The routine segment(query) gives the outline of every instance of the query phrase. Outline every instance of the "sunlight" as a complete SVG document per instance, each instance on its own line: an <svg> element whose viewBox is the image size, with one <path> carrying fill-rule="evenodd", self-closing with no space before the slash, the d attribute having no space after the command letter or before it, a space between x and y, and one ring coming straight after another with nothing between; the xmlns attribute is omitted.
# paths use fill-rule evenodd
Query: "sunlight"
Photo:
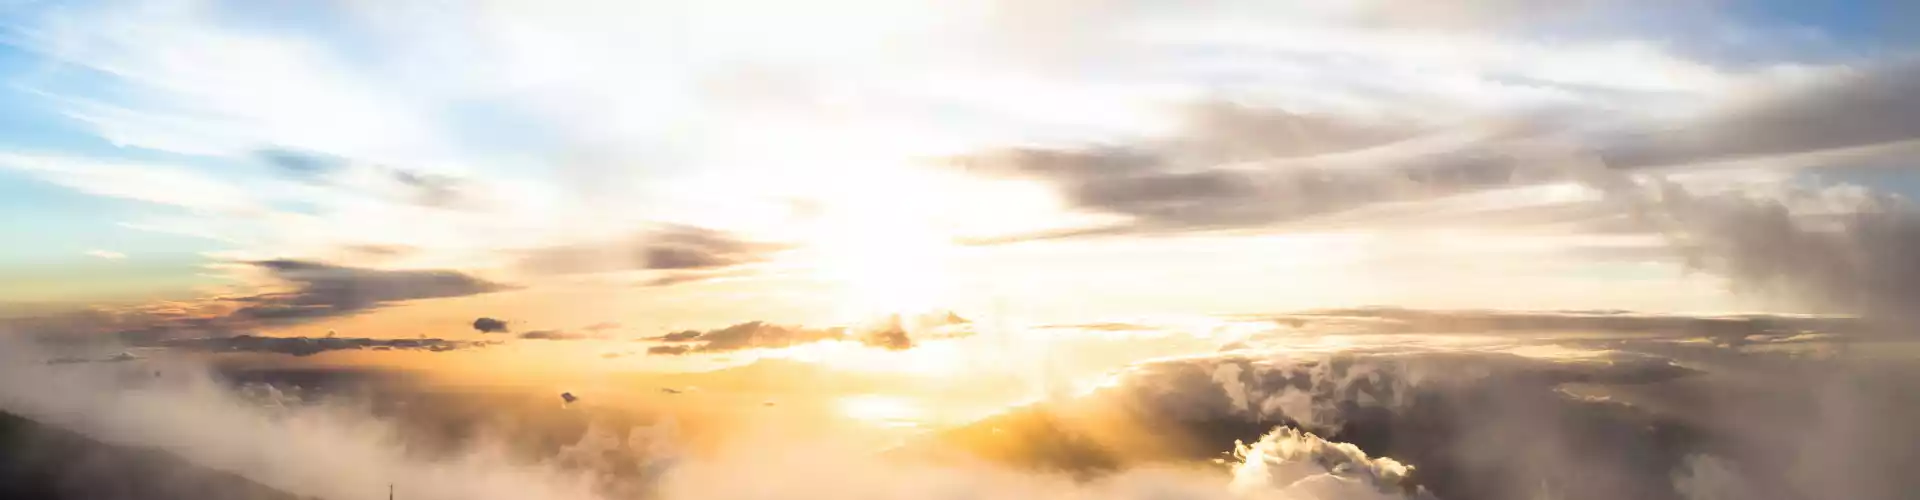
<svg viewBox="0 0 1920 500"><path fill-rule="evenodd" d="M926 234L916 234L910 229L888 230L883 225L845 229L828 238L818 247L823 254L819 263L822 276L842 286L842 318L846 320L862 320L935 308L941 301L945 279L939 264L940 242Z"/></svg>
<svg viewBox="0 0 1920 500"><path fill-rule="evenodd" d="M842 369L875 373L887 373L937 378L957 376L968 366L967 354L956 341L940 341L920 343L910 350L892 351L871 347L855 342L838 341L812 343L785 348L783 356L795 360L820 363Z"/></svg>
<svg viewBox="0 0 1920 500"><path fill-rule="evenodd" d="M909 182L893 182L885 192L835 197L823 211L810 239L811 263L820 277L837 285L841 294L837 304L842 321L864 321L883 316L935 309L947 300L948 277L944 271L951 240L935 224L935 216L914 210L911 200L924 190Z"/></svg>
<svg viewBox="0 0 1920 500"><path fill-rule="evenodd" d="M925 416L925 411L913 402L902 398L872 394L867 394L838 399L837 406L843 416L866 423L887 427L917 427Z"/></svg>

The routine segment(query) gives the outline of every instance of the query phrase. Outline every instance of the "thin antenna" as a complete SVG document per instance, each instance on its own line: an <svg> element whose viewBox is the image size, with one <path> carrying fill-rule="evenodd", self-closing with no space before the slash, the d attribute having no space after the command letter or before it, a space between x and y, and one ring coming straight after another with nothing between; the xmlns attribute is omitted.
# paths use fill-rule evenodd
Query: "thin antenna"
<svg viewBox="0 0 1920 500"><path fill-rule="evenodd" d="M393 483L389 483L389 500L394 500L394 487Z"/></svg>

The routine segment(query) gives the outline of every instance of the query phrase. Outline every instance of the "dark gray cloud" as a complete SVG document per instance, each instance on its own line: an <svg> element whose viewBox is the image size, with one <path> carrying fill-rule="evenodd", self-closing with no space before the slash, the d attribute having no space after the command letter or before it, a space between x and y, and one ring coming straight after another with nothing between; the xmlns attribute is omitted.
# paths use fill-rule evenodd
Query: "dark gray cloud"
<svg viewBox="0 0 1920 500"><path fill-rule="evenodd" d="M380 270L349 267L311 261L281 259L255 262L251 264L266 270L276 278L293 287L292 291L222 299L244 304L230 316L267 321L284 321L349 315L409 300L467 296L506 290L511 288L455 271L439 270Z"/></svg>
<svg viewBox="0 0 1920 500"><path fill-rule="evenodd" d="M509 327L508 323L502 320L488 317L481 317L473 321L472 326L474 329L482 333L504 333L509 331Z"/></svg>
<svg viewBox="0 0 1920 500"><path fill-rule="evenodd" d="M531 251L522 255L519 264L522 269L535 273L559 275L638 270L670 271L657 286L711 278L708 273L729 267L762 261L777 252L787 249L786 245L752 241L724 231L685 225L664 225L641 233L621 241L548 247Z"/></svg>
<svg viewBox="0 0 1920 500"><path fill-rule="evenodd" d="M294 356L307 356L324 352L344 350L412 350L438 352L483 347L493 343L482 341L461 341L430 338L414 339L401 339L278 337L267 337L248 335L227 337L183 339L175 339L158 342L157 346L173 349L204 352L255 352L284 354Z"/></svg>

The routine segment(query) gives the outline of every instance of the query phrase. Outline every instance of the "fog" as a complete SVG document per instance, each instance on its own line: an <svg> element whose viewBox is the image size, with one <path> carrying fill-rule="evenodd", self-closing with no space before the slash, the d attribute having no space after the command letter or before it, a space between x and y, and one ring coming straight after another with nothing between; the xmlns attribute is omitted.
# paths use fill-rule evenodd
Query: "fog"
<svg viewBox="0 0 1920 500"><path fill-rule="evenodd" d="M1716 331L1610 323L1612 330L1590 328L1592 320L1545 321L1578 326L1461 336L1351 331L1351 315L1317 322L1296 317L1236 341L1219 354L1152 360L1125 369L1091 392L1042 400L954 429L934 431L889 452L769 429L684 419L667 412L616 417L592 395L548 411L578 413L586 428L568 442L528 447L522 429L480 426L440 444L410 430L449 423L381 410L365 393L327 393L293 379L238 381L186 357L162 356L117 363L45 363L51 355L17 341L1 351L0 409L117 445L155 449L298 496L347 499L377 496L391 483L402 498L1110 498L1897 498L1918 485L1897 471L1920 462L1907 444L1917 440L1914 363L1900 358L1856 356L1853 351L1910 349L1903 340L1855 340L1781 332L1757 334L1738 347L1715 342ZM1481 312L1433 312L1457 323ZM94 482L115 480L97 470L75 471ZM1647 317L1652 325L1689 325L1666 317ZM433 398L414 396L412 404L435 405Z"/></svg>
<svg viewBox="0 0 1920 500"><path fill-rule="evenodd" d="M962 498L1054 497L1160 498L1170 493L1208 498L1371 498L1400 495L1393 471L1404 467L1387 459L1370 460L1357 449L1282 430L1237 451L1240 462L1230 470L1169 469L1132 471L1088 482L981 462L965 464L905 464L881 459L866 450L759 435L697 460L683 457L676 451L676 422L668 418L624 429L590 428L578 441L539 458L510 453L504 436L475 435L456 451L444 453L411 452L396 423L372 415L363 404L337 400L304 401L270 385L233 386L193 363L175 363L129 370L122 364L45 364L31 345L13 344L5 350L2 408L38 421L50 422L111 444L163 450L204 468L231 472L293 495L323 498L366 498L393 484L404 498L894 498L932 495ZM572 410L591 411L586 399ZM827 482L812 480L821 477L843 478ZM114 481L108 475L87 481Z"/></svg>

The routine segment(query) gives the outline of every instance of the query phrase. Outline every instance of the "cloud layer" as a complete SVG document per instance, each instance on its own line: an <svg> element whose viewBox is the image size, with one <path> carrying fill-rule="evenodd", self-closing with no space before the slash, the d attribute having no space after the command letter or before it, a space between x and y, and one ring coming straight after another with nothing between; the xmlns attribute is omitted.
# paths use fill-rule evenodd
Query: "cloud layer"
<svg viewBox="0 0 1920 500"><path fill-rule="evenodd" d="M232 313L236 317L269 321L294 320L352 314L408 300L455 297L488 293L506 290L510 287L453 271L401 271L362 269L317 262L293 260L272 260L252 263L293 289L286 292L223 298L243 305Z"/></svg>
<svg viewBox="0 0 1920 500"><path fill-rule="evenodd" d="M684 225L667 225L635 236L628 241L548 247L529 251L522 258L519 265L527 271L544 274L574 274L619 271L651 270L658 271L705 271L763 261L775 253L787 249L786 245L751 241L723 231Z"/></svg>
<svg viewBox="0 0 1920 500"><path fill-rule="evenodd" d="M383 339L330 337L322 338L294 337L259 337L248 335L239 335L231 337L165 340L155 344L159 347L182 350L214 353L235 352L275 353L296 356L307 356L331 351L354 350L412 350L438 352L484 347L496 342L447 340L431 338L411 339Z"/></svg>
<svg viewBox="0 0 1920 500"><path fill-rule="evenodd" d="M759 321L749 322L706 331L688 330L673 332L649 339L667 344L648 348L649 354L672 355L725 352L748 349L789 347L802 344L830 341L852 341L873 347L890 350L903 350L913 348L918 341L972 336L971 322L949 311L932 314L892 315L874 324L851 327L813 328L777 325Z"/></svg>

